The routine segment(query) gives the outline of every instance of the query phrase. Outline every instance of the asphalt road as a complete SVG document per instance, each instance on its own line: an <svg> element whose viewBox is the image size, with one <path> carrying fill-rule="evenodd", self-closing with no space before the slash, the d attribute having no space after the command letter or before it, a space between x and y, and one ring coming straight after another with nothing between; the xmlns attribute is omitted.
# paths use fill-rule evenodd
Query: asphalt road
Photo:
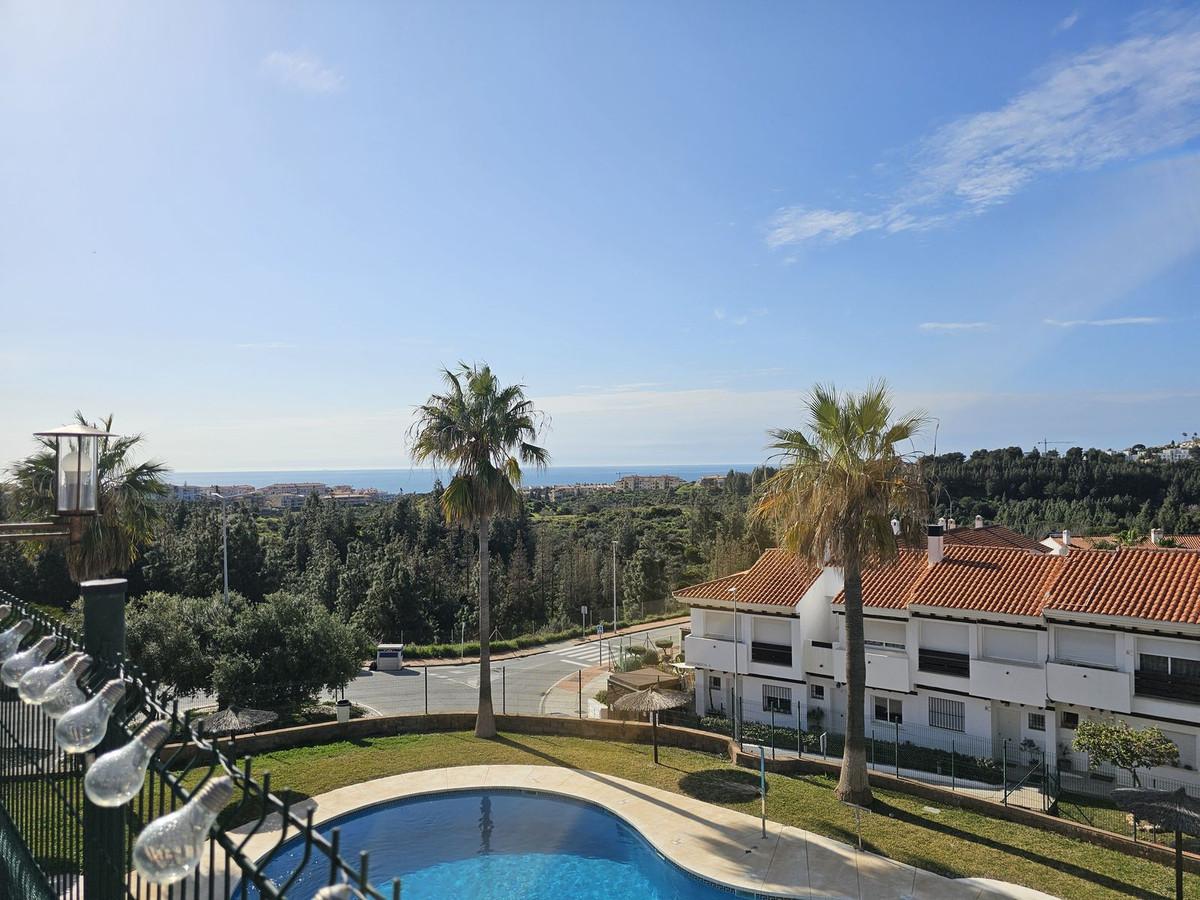
<svg viewBox="0 0 1200 900"><path fill-rule="evenodd" d="M528 656L492 662L493 701L497 712L538 714L545 711L544 698L552 687L564 677L609 661L610 648L630 643L652 645L655 639L671 636L679 646L679 625L672 625L586 644L574 641L549 646L543 651ZM473 711L477 706L478 664L423 666L417 661L396 672L363 670L347 688L346 695L353 703L371 708L380 714L414 713L426 711L426 691L429 712Z"/></svg>

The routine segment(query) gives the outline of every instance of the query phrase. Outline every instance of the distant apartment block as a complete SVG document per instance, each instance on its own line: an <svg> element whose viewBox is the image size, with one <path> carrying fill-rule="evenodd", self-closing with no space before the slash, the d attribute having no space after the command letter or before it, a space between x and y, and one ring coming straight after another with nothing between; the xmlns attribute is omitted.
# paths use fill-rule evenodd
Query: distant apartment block
<svg viewBox="0 0 1200 900"><path fill-rule="evenodd" d="M643 475L631 474L620 477L616 482L617 489L634 491L649 490L666 490L684 483L684 479L671 475Z"/></svg>

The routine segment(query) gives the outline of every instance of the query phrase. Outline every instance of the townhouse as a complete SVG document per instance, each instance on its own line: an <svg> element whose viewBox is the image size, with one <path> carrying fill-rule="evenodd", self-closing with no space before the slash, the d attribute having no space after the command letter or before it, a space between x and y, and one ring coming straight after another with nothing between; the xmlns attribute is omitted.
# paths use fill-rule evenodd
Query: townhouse
<svg viewBox="0 0 1200 900"><path fill-rule="evenodd" d="M973 530L931 526L926 548L901 550L897 561L863 573L867 684L865 713L868 727L904 727L904 740L945 748L973 740L980 745L1037 748L1062 772L1085 772L1087 761L1070 748L1080 721L1114 717L1138 727L1157 725L1180 749L1179 765L1150 772L1151 777L1200 784L1196 770L1200 736L1200 551L1147 548L1053 552L1009 531L979 524ZM745 718L842 733L846 716L844 598L841 571L800 564L781 550L768 550L749 570L675 592L691 609L691 633L685 643L686 659L696 667L697 714L728 714L739 704Z"/></svg>

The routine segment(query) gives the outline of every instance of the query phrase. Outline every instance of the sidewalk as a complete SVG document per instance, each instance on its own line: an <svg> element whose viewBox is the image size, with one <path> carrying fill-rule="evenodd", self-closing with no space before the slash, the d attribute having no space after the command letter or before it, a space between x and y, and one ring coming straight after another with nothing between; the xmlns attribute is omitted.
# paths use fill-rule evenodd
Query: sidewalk
<svg viewBox="0 0 1200 900"><path fill-rule="evenodd" d="M545 652L558 646L567 646L584 644L599 640L606 640L614 636L630 635L665 627L678 627L689 622L687 615L671 619L667 619L626 627L614 632L607 632L603 635L590 634L581 639L555 644L546 644L502 654L493 654L490 661L495 662L523 658ZM405 666L409 668L425 666L452 666L479 663L479 656L461 658L455 657L446 657L423 659L405 659Z"/></svg>
<svg viewBox="0 0 1200 900"><path fill-rule="evenodd" d="M588 700L600 690L606 688L609 672L608 667L597 665L566 676L554 684L542 698L540 714L580 717L580 686L582 683L582 717L587 718Z"/></svg>

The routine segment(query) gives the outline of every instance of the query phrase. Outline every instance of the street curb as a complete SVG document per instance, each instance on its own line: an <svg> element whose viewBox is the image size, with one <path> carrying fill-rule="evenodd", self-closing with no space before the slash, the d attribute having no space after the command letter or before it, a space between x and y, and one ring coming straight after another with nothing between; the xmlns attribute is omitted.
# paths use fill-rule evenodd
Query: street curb
<svg viewBox="0 0 1200 900"><path fill-rule="evenodd" d="M602 636L590 635L575 641L575 646L613 637L639 633L659 628L687 624L691 618L685 615L671 619L666 619L624 628L614 632L607 632ZM479 656L463 658L440 658L405 660L405 668L470 665L479 663ZM520 659L546 652L550 644L490 657L492 663L515 659Z"/></svg>

